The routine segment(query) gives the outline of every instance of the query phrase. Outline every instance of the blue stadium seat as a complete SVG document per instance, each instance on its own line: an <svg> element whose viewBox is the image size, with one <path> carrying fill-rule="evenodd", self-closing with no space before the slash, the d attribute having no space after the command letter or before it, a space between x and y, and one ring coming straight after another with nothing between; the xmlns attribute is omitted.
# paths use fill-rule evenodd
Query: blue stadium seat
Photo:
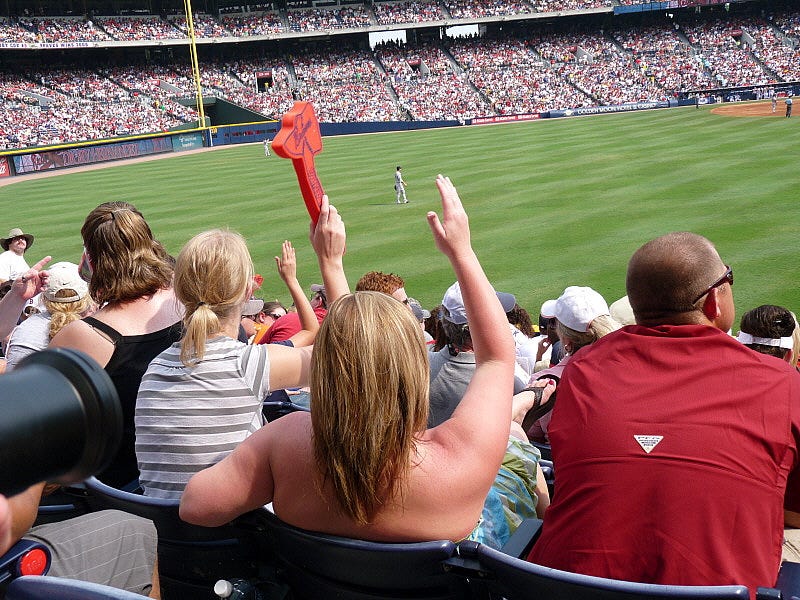
<svg viewBox="0 0 800 600"><path fill-rule="evenodd" d="M259 578L264 571L256 559L257 546L254 540L257 533L254 528L235 522L219 528L207 528L189 524L179 519L179 501L154 498L113 488L92 477L85 482L88 492L87 501L93 510L117 509L152 520L158 532L159 573L162 592L164 598L217 599L212 589L218 579L242 578L247 580Z"/></svg>
<svg viewBox="0 0 800 600"><path fill-rule="evenodd" d="M746 600L751 597L747 587L739 585L709 586L687 586L647 584L608 579L566 572L537 565L474 542L462 542L458 548L458 556L445 562L445 569L469 579L475 598L518 600L559 600L567 598L573 600ZM777 600L783 597L788 599L794 596L784 596L775 588L758 588L755 598L759 600Z"/></svg>
<svg viewBox="0 0 800 600"><path fill-rule="evenodd" d="M22 539L12 546L4 555L0 556L0 597L2 597L2 591L9 582L21 576L45 575L50 567L51 556L49 548L44 544L37 541Z"/></svg>
<svg viewBox="0 0 800 600"><path fill-rule="evenodd" d="M7 600L142 600L143 596L127 591L93 583L54 577L25 576L14 580L8 587L5 598Z"/></svg>
<svg viewBox="0 0 800 600"><path fill-rule="evenodd" d="M279 576L290 588L294 600L333 598L344 600L424 599L433 600L464 599L470 597L467 581L443 570L442 562L454 555L456 545L450 541L437 541L414 543L378 543L345 538L298 529L283 522L266 509L250 515L257 518L259 527L263 529L263 555L267 560L277 562Z"/></svg>

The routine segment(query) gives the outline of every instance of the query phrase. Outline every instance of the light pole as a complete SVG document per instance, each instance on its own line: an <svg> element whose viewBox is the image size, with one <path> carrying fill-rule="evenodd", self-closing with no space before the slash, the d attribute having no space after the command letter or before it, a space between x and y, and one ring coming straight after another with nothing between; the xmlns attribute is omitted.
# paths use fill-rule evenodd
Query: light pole
<svg viewBox="0 0 800 600"><path fill-rule="evenodd" d="M205 128L205 116L204 111L202 87L197 54L196 41L193 22L193 16L191 4L191 0L184 0L184 4L190 47L190 51L193 79L194 79L197 108L199 116L198 127Z"/></svg>

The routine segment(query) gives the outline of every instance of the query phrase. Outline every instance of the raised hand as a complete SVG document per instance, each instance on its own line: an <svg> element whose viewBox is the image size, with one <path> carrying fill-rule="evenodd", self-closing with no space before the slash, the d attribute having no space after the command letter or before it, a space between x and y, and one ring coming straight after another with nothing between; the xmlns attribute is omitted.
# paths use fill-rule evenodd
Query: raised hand
<svg viewBox="0 0 800 600"><path fill-rule="evenodd" d="M310 238L313 248L320 259L341 258L345 251L346 232L344 223L336 208L330 204L327 195L323 195L320 207L320 216L316 223L312 222L310 226Z"/></svg>
<svg viewBox="0 0 800 600"><path fill-rule="evenodd" d="M436 184L440 194L442 203L442 216L441 221L436 213L432 211L427 214L427 220L432 231L437 248L450 259L464 252L471 252L470 234L468 218L456 189L448 177L439 174L436 179Z"/></svg>
<svg viewBox="0 0 800 600"><path fill-rule="evenodd" d="M51 256L46 256L35 264L20 277L15 280L12 285L11 291L23 300L27 301L46 289L49 281L49 273L42 268L51 261Z"/></svg>
<svg viewBox="0 0 800 600"><path fill-rule="evenodd" d="M276 256L275 259L279 275L284 282L296 279L296 258L295 251L290 241L283 241L282 249L282 253L281 257Z"/></svg>

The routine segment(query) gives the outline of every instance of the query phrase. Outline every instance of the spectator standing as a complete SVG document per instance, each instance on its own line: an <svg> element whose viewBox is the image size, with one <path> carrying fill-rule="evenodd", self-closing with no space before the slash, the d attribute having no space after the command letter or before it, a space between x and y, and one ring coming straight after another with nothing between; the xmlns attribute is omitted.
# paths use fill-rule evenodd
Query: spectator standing
<svg viewBox="0 0 800 600"><path fill-rule="evenodd" d="M0 256L0 283L7 281L12 281L29 269L29 266L24 257L25 252L34 244L34 236L23 232L20 228L14 228L9 231L8 237L0 239L0 244L4 251Z"/></svg>

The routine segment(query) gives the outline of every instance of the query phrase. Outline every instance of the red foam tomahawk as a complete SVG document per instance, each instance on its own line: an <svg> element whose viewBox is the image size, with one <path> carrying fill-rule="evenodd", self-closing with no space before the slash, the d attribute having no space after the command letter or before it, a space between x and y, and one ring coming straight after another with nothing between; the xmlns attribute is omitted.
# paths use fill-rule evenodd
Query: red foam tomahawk
<svg viewBox="0 0 800 600"><path fill-rule="evenodd" d="M282 126L272 142L272 148L278 156L291 159L296 173L303 198L312 221L316 224L320 213L320 205L324 191L317 175L314 163L314 156L322 151L322 141L318 122L312 106L309 102L295 102L293 108L283 116L281 122Z"/></svg>

